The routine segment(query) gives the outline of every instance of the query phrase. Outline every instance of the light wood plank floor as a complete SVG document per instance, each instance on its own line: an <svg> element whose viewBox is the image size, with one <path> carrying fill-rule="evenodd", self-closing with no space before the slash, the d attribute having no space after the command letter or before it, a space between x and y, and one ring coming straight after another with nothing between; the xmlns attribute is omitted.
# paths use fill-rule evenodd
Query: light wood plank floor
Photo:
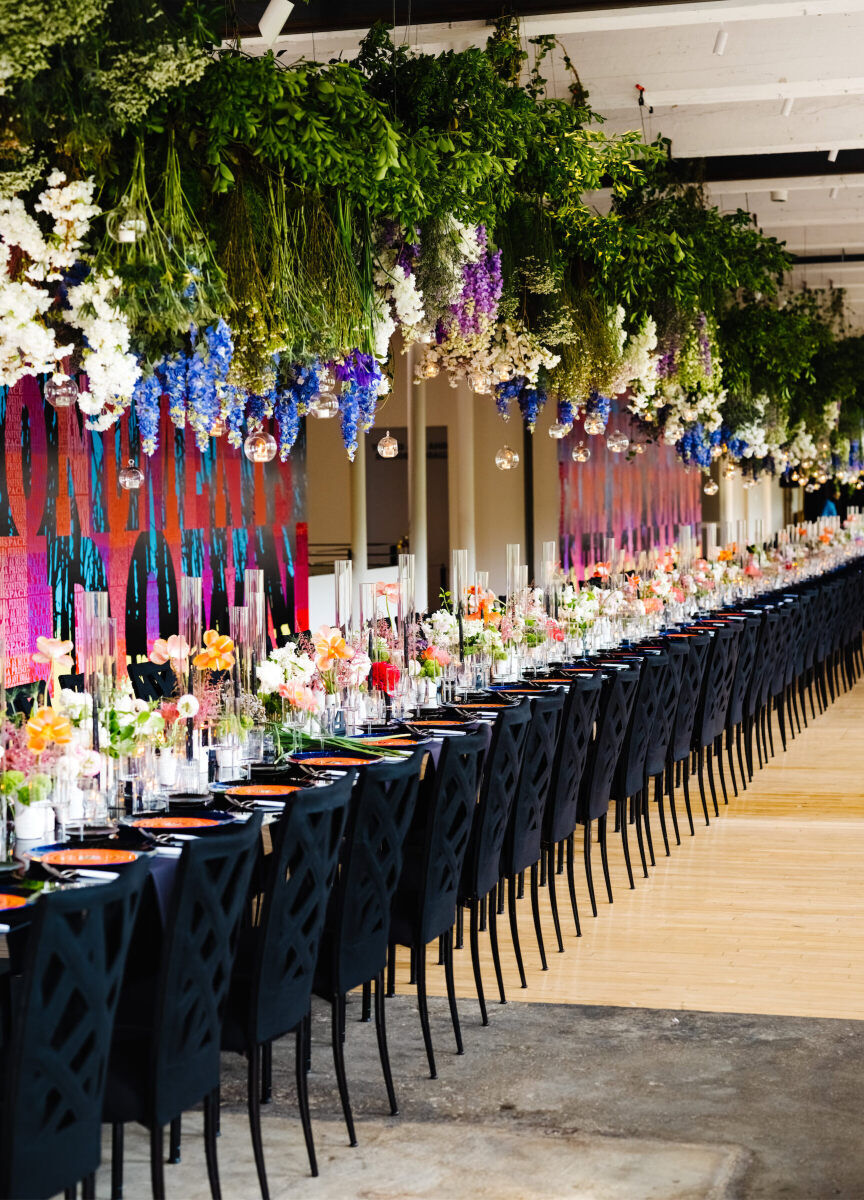
<svg viewBox="0 0 864 1200"><path fill-rule="evenodd" d="M528 989L520 989L506 916L498 919L507 1001L532 1001L864 1019L864 682L805 727L783 755L775 728L776 758L755 775L749 789L723 807L706 829L693 779L695 836L691 838L678 800L682 843L664 857L656 811L651 808L657 866L643 879L632 829L630 842L637 890L629 891L618 835L610 834L613 906L606 901L598 846L593 847L599 918L591 917L579 848L576 876L583 937L575 938L564 876L557 877L566 953L557 953L547 895L540 891L549 970L541 972L528 895L519 904L519 928L528 979ZM466 948L456 952L456 988L465 1008L474 994L466 927ZM484 981L492 1021L498 1002L487 934L480 933ZM444 994L443 972L430 948L429 992ZM407 955L400 955L396 986L408 989Z"/></svg>

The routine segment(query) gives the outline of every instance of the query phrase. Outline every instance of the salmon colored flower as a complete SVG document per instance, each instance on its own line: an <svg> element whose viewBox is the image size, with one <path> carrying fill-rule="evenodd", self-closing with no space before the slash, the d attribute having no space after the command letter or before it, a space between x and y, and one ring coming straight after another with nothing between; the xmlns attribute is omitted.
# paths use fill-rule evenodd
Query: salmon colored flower
<svg viewBox="0 0 864 1200"><path fill-rule="evenodd" d="M211 670L218 671L230 669L234 666L235 660L233 652L234 644L231 638L226 635L221 635L215 630L207 630L203 637L204 649L196 655L193 662L196 667L203 670Z"/></svg>
<svg viewBox="0 0 864 1200"><path fill-rule="evenodd" d="M317 707L317 700L313 691L301 682L296 681L282 683L278 689L278 694L290 707L300 711L315 711Z"/></svg>
<svg viewBox="0 0 864 1200"><path fill-rule="evenodd" d="M157 666L170 662L172 668L178 675L186 669L190 652L190 648L184 636L174 634L165 639L155 639L148 659Z"/></svg>
<svg viewBox="0 0 864 1200"><path fill-rule="evenodd" d="M433 662L442 667L448 666L451 661L451 657L448 651L444 648L433 645L429 645L422 654L423 660Z"/></svg>
<svg viewBox="0 0 864 1200"><path fill-rule="evenodd" d="M73 641L41 636L37 638L38 651L32 655L32 662L39 664L50 664L53 671L68 670L73 666L73 660L69 653L73 647Z"/></svg>
<svg viewBox="0 0 864 1200"><path fill-rule="evenodd" d="M72 739L72 727L69 720L51 708L45 706L37 708L26 724L27 738L27 748L32 752L38 754L44 751L52 742L61 745L68 745Z"/></svg>
<svg viewBox="0 0 864 1200"><path fill-rule="evenodd" d="M397 603L399 599L400 591L398 582L378 582L375 591L377 597L384 597L388 603Z"/></svg>
<svg viewBox="0 0 864 1200"><path fill-rule="evenodd" d="M313 634L313 642L316 655L316 665L321 672L327 670L339 660L349 660L352 656L352 652L338 628L332 628L324 624Z"/></svg>

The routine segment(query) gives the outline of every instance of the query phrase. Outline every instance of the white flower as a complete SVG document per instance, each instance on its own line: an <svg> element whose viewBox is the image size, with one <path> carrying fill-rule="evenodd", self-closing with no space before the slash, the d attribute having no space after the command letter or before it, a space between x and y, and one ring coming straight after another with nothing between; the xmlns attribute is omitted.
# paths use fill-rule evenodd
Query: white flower
<svg viewBox="0 0 864 1200"><path fill-rule="evenodd" d="M266 660L257 665L256 671L259 694L267 695L277 691L281 683L285 681L283 670L277 662Z"/></svg>
<svg viewBox="0 0 864 1200"><path fill-rule="evenodd" d="M193 718L197 715L200 706L196 697L190 694L185 694L178 699L177 704L178 717L186 719Z"/></svg>
<svg viewBox="0 0 864 1200"><path fill-rule="evenodd" d="M141 726L141 733L146 736L151 737L155 737L164 731L165 723L164 719L159 712L153 710Z"/></svg>
<svg viewBox="0 0 864 1200"><path fill-rule="evenodd" d="M101 768L101 758L98 752L92 749L88 749L82 754L79 765L79 773L83 775L91 776L100 772Z"/></svg>

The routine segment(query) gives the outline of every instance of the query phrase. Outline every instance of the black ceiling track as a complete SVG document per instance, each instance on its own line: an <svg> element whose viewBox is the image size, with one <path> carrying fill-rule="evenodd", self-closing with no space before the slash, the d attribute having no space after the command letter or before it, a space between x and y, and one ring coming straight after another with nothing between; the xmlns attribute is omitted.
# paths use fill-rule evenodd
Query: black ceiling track
<svg viewBox="0 0 864 1200"><path fill-rule="evenodd" d="M864 173L864 149L840 150L835 162L828 162L827 151L813 152L788 152L773 154L717 156L701 159L676 160L684 168L689 167L692 177L711 182L780 178L800 178L835 174Z"/></svg>

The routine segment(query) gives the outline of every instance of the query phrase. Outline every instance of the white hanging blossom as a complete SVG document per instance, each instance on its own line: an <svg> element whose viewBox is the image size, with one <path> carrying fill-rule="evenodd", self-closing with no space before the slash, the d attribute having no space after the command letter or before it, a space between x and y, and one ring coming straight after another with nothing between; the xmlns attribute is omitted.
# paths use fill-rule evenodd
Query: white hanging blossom
<svg viewBox="0 0 864 1200"><path fill-rule="evenodd" d="M88 377L88 387L79 393L78 403L82 411L101 420L94 428L106 428L130 405L135 384L141 373L137 360L129 348L130 335L128 325L118 305L120 281L116 276L92 275L69 291L69 323L80 329L88 344L82 353L81 364ZM103 422L106 407L110 407L112 418L106 426Z"/></svg>

